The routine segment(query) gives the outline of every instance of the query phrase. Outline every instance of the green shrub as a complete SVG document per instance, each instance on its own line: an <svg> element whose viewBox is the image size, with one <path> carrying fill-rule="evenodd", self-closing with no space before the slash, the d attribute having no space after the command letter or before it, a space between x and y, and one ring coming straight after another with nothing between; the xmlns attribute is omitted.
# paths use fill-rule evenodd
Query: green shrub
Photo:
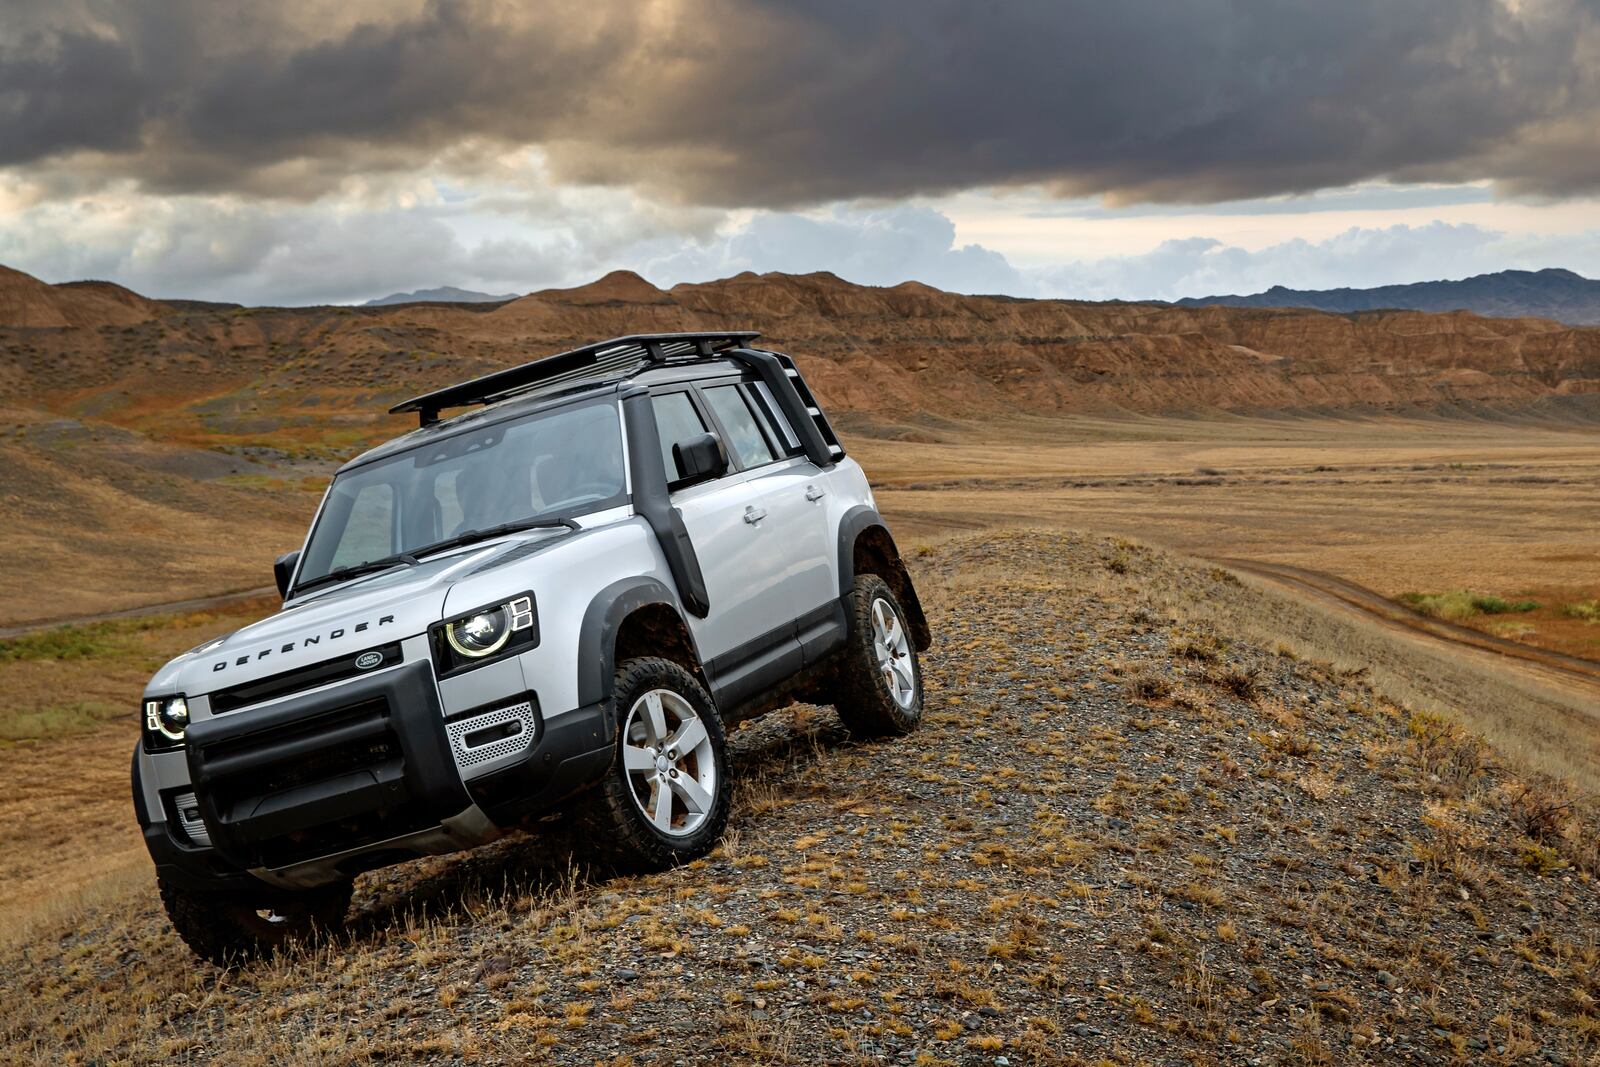
<svg viewBox="0 0 1600 1067"><path fill-rule="evenodd" d="M1422 614L1448 620L1460 620L1482 615L1493 615L1531 612L1541 606L1534 600L1509 600L1493 595L1475 594L1462 589L1436 594L1409 592L1400 595L1399 600Z"/></svg>
<svg viewBox="0 0 1600 1067"><path fill-rule="evenodd" d="M1587 600L1564 605L1561 609L1562 614L1568 617L1591 623L1600 623L1600 600Z"/></svg>

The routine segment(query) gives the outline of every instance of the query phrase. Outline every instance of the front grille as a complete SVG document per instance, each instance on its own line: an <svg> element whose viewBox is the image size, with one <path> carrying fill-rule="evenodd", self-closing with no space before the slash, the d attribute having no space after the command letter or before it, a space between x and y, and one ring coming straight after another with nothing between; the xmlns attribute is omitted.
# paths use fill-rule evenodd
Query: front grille
<svg viewBox="0 0 1600 1067"><path fill-rule="evenodd" d="M258 863L280 867L407 831L418 817L408 810L409 798L404 783L405 755L385 698L373 698L275 727L213 742L194 753L206 768L208 799L223 820L251 839ZM374 798L359 811L319 809L315 804L320 797L347 792L352 785L371 790Z"/></svg>
<svg viewBox="0 0 1600 1067"><path fill-rule="evenodd" d="M248 771L231 777L224 769L219 785L239 787L252 795L261 796L336 777L349 772L401 758L400 742L388 724L388 704L380 697L300 720L293 724L208 745L202 753L208 765L226 767L236 760L248 760Z"/></svg>
<svg viewBox="0 0 1600 1067"><path fill-rule="evenodd" d="M339 657L211 693L210 704L212 714L221 714L307 690L400 663L403 657L400 644L396 642L376 648L361 649ZM379 652L382 661L363 668L356 665L356 661L370 652Z"/></svg>

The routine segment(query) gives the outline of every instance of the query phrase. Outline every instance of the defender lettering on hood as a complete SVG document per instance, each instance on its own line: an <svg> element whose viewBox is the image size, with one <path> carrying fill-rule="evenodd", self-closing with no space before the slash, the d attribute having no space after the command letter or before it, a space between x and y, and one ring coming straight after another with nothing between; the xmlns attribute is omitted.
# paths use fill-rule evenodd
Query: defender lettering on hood
<svg viewBox="0 0 1600 1067"><path fill-rule="evenodd" d="M258 661L264 659L275 651L281 654L295 651L297 647L306 648L318 645L323 638L323 634L302 638L299 642L287 642L277 649L269 648L261 650L253 655L247 654L236 657L232 662L232 666L246 666L254 660ZM369 621L365 621L348 628L336 628L326 635L329 642L342 638L348 633L360 633L370 630L374 625L378 627L395 622L393 614L379 617L375 624ZM213 664L212 673L223 671L230 666L230 661L224 660Z"/></svg>

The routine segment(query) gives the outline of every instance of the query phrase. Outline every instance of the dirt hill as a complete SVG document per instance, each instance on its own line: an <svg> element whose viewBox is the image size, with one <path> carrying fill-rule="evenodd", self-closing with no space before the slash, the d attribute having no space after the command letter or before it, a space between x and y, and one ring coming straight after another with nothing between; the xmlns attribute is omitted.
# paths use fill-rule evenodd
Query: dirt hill
<svg viewBox="0 0 1600 1067"><path fill-rule="evenodd" d="M854 285L831 275L750 275L663 290L620 270L579 288L538 292L491 309L437 305L384 308L173 309L103 285L48 286L11 271L0 304L0 386L42 408L83 411L126 424L160 409L169 436L215 434L241 409L260 417L283 416L308 403L370 416L392 398L598 337L648 330L752 328L796 354L830 408L881 417L1022 410L1031 412L1449 408L1461 406L1517 407L1600 391L1600 329L1576 329L1539 319L1488 319L1465 313L1384 312L1341 314L1282 309L1184 308L960 296L911 282L887 289Z"/></svg>
<svg viewBox="0 0 1600 1067"><path fill-rule="evenodd" d="M12 523L0 551L0 624L75 616L262 585L272 556L294 547L334 464L415 424L383 413L392 403L423 390L600 338L647 330L758 329L770 344L793 352L846 437L935 442L959 426L992 425L1009 414L1197 414L1316 411L1600 420L1600 329L1573 329L1542 320L1394 312L1346 314L1266 309L1201 309L960 296L911 282L887 289L854 285L831 275L751 275L661 290L631 272L616 272L580 288L537 292L501 305L416 304L394 307L250 308L149 300L106 283L50 284L9 270L0 275L0 496Z"/></svg>
<svg viewBox="0 0 1600 1067"><path fill-rule="evenodd" d="M1219 1064L1590 1064L1599 1050L1595 821L1590 805L1523 778L1446 720L1401 709L1352 672L1253 645L1192 617L1196 605L1253 617L1292 609L1226 575L1119 542L1044 533L960 539L913 560L939 641L925 658L928 712L917 734L873 745L849 740L831 709L804 707L742 729L732 738L733 819L712 856L667 874L606 880L584 870L582 844L560 822L469 854L424 860L361 877L345 939L225 974L191 959L162 916L125 796L130 724L5 749L12 847L0 855L0 912L13 942L0 937L0 1061L36 1063L658 1063L1046 1065ZM204 639L193 626L96 636L150 653ZM53 665L70 678L120 669L110 662ZM81 884L80 891L31 898L19 888ZM8 684L32 661L0 662Z"/></svg>
<svg viewBox="0 0 1600 1067"><path fill-rule="evenodd" d="M18 271L0 265L0 327L47 328L117 326L146 321L163 312L162 306L114 283L90 281L51 285Z"/></svg>

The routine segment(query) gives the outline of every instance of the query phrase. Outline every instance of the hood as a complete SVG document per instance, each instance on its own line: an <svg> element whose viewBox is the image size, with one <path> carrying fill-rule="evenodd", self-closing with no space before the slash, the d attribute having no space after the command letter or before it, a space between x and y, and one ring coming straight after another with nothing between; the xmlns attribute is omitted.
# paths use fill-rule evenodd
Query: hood
<svg viewBox="0 0 1600 1067"><path fill-rule="evenodd" d="M282 673L424 633L430 625L443 620L447 595L455 583L510 558L527 559L529 545L536 551L565 539L559 531L535 530L428 559L412 567L404 565L319 591L275 614L175 658L158 671L146 688L146 697L182 693L191 697Z"/></svg>

